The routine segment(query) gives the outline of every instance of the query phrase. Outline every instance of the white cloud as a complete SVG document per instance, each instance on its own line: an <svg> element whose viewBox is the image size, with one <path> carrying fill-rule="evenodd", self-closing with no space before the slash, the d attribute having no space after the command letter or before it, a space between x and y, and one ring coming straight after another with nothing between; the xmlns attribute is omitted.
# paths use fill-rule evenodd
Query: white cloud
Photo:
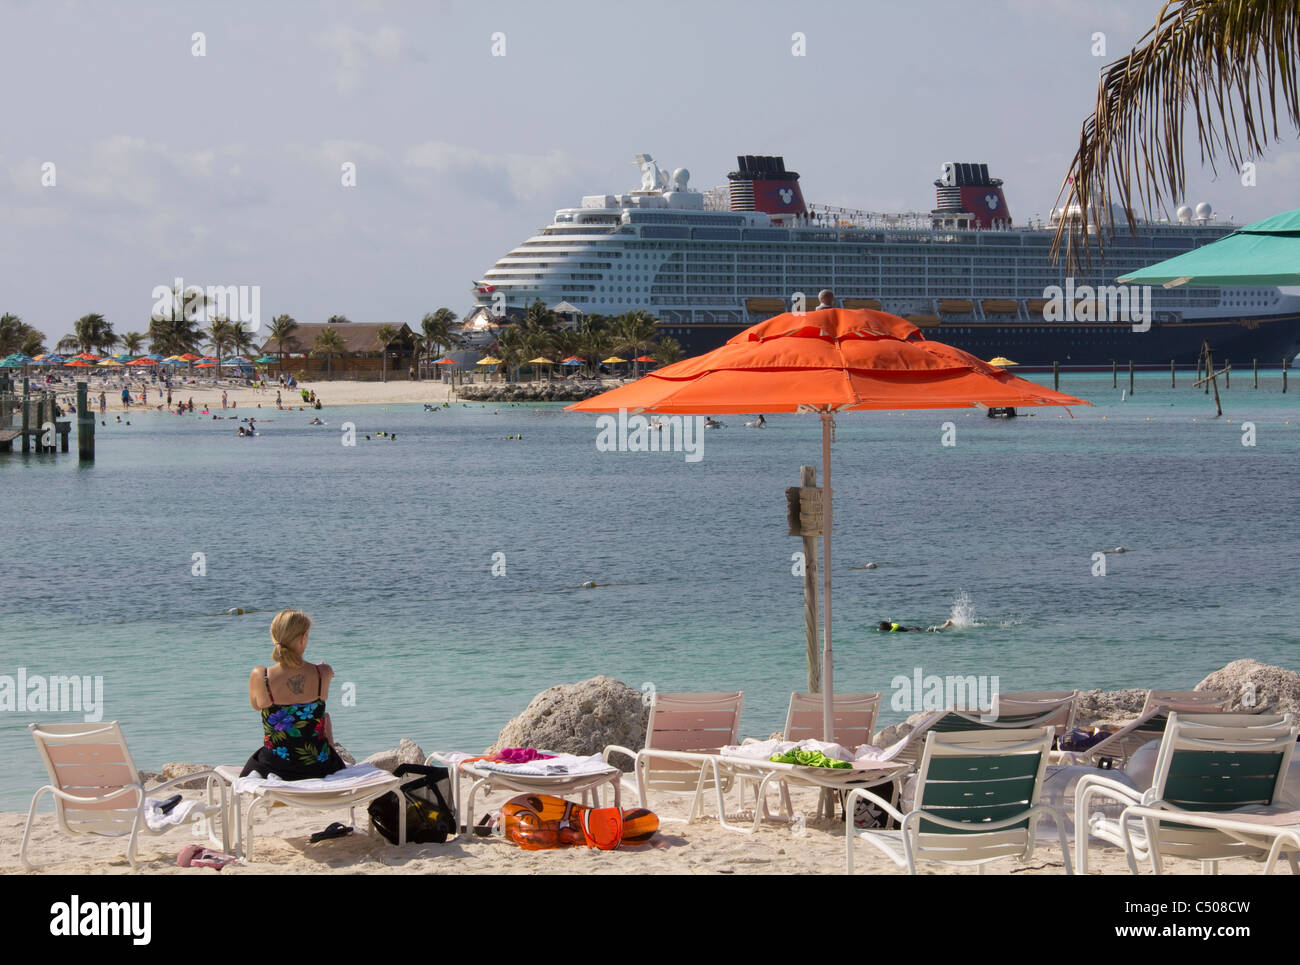
<svg viewBox="0 0 1300 965"><path fill-rule="evenodd" d="M485 198L499 204L532 203L553 200L559 191L582 179L585 172L571 156L558 149L542 154L497 154L480 151L476 148L427 140L407 150L402 157L403 163L417 175L428 173L438 180L451 182L472 196Z"/></svg>
<svg viewBox="0 0 1300 965"><path fill-rule="evenodd" d="M334 81L342 92L352 92L360 85L363 74L369 65L376 62L392 63L402 59L420 59L418 54L406 39L403 30L389 26L381 27L372 33L367 33L357 28L341 24L332 24L313 38L318 46L336 58L337 64Z"/></svg>

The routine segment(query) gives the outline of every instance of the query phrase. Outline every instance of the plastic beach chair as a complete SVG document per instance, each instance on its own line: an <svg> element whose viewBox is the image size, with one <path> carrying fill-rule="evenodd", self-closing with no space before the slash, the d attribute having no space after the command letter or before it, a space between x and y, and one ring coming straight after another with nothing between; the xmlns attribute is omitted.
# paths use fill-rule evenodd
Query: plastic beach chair
<svg viewBox="0 0 1300 965"><path fill-rule="evenodd" d="M922 721L912 733L920 736L929 732L944 733L1036 728L1051 725L1055 737L1067 733L1073 725L1078 691L1034 691L999 694L995 715L977 710L951 709L938 712ZM923 746L919 740L914 741L898 755L903 759L918 760Z"/></svg>
<svg viewBox="0 0 1300 965"><path fill-rule="evenodd" d="M744 691L683 694L655 693L648 717L646 746L639 751L613 744L604 748L602 755L607 763L612 755L618 754L632 760L639 805L648 808L648 791L693 795L689 821L702 817L704 796L710 789L715 793L720 819L725 823L724 796L731 786L732 777L720 764L719 750L724 746L736 745Z"/></svg>
<svg viewBox="0 0 1300 965"><path fill-rule="evenodd" d="M879 708L881 693L867 694L833 694L831 741L851 750L861 745L870 745ZM794 692L791 696L782 737L784 741L822 740L824 732L824 705L822 695ZM824 786L819 809L823 816L833 816L833 796L831 791L841 789L842 783L837 781L833 787ZM781 780L780 787L784 819L789 819L793 810L789 795L788 782ZM772 819L764 799L760 805L765 818Z"/></svg>
<svg viewBox="0 0 1300 965"><path fill-rule="evenodd" d="M268 812L276 805L323 811L350 809L350 824L356 825L355 809L389 793L398 795L399 845L405 843L406 803L400 788L402 780L369 764L356 764L344 768L325 778L294 781L284 781L256 776L241 778L239 765L224 765L215 769L218 776L233 788L232 821L237 830L239 854L246 861L251 861L255 813L259 804Z"/></svg>
<svg viewBox="0 0 1300 965"><path fill-rule="evenodd" d="M141 833L158 836L173 828L197 822L206 822L209 842L227 852L230 848L227 789L213 770L198 771L163 783L146 792L117 722L30 725L30 729L51 781L35 793L29 810L19 856L25 867L34 868L27 856L30 837L40 798L47 793L53 797L59 829L64 833L128 837L126 856L132 868L137 867L136 844ZM164 793L179 784L206 777L205 801L187 809L183 820L153 828L148 822L149 802L159 803L170 795ZM213 817L222 829L219 843L213 833ZM220 792L220 804L213 802L214 787Z"/></svg>
<svg viewBox="0 0 1300 965"><path fill-rule="evenodd" d="M1268 872L1284 849L1293 873L1300 874L1300 810L1283 796L1283 787L1300 728L1290 714L1183 714L1170 712L1156 764L1152 788L1140 793L1103 775L1084 775L1076 785L1076 865L1086 874L1088 835L1082 831L1124 848L1131 872L1138 873L1138 862L1149 857L1155 874L1163 873L1162 856L1201 860L1203 873L1216 873L1218 860L1240 856L1265 858L1264 874ZM1089 810L1094 801L1108 799L1128 805L1117 819Z"/></svg>
<svg viewBox="0 0 1300 965"><path fill-rule="evenodd" d="M855 789L849 792L845 807L851 814L858 801L870 801L898 821L898 830L858 829L846 821L845 843L846 873L852 873L855 839L863 838L913 875L919 860L958 865L977 865L982 874L986 863L1005 857L1031 858L1034 846L1036 821L1043 813L1054 816L1067 875L1071 872L1063 819L1057 810L1039 803L1047 759L1055 732L1051 725L1032 729L994 729L946 733L928 732L919 767L915 805L907 815L868 789Z"/></svg>
<svg viewBox="0 0 1300 965"><path fill-rule="evenodd" d="M1171 712L1200 714L1224 712L1230 700L1228 696L1214 692L1150 690L1139 717L1085 751L1072 754L1074 762L1100 767L1117 768L1124 766L1133 753L1150 741L1159 740L1163 737Z"/></svg>

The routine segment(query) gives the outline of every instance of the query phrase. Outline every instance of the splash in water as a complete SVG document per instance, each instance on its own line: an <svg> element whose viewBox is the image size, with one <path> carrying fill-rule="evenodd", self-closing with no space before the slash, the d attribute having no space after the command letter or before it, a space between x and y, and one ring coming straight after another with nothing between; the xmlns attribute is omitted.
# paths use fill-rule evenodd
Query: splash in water
<svg viewBox="0 0 1300 965"><path fill-rule="evenodd" d="M969 594L965 591L961 591L952 605L949 618L956 629L962 629L979 625L975 619L975 611Z"/></svg>

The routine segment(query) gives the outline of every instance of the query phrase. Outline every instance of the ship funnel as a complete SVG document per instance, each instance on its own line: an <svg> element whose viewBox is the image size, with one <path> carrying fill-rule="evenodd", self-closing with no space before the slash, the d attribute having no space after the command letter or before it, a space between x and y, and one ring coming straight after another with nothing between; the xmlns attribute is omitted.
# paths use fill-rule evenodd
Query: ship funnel
<svg viewBox="0 0 1300 965"><path fill-rule="evenodd" d="M776 217L802 215L807 212L798 182L799 174L785 169L783 157L746 155L737 157L739 170L728 173L730 192L730 209L734 211L757 211L767 213Z"/></svg>
<svg viewBox="0 0 1300 965"><path fill-rule="evenodd" d="M937 204L933 214L936 222L956 223L958 227L984 228L1005 228L1011 226L1012 220L1002 189L1003 180L990 177L986 163L946 162L941 166L942 176L936 180Z"/></svg>

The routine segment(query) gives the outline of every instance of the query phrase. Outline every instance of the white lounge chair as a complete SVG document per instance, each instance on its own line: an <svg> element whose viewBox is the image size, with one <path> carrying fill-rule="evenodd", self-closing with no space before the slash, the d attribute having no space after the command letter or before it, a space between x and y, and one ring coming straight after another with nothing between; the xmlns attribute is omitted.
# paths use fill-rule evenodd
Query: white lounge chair
<svg viewBox="0 0 1300 965"><path fill-rule="evenodd" d="M1138 717L1087 750L1079 752L1068 752L1063 756L1068 762L1115 769L1123 767L1137 750L1152 740L1160 740L1165 732L1166 724L1171 713L1194 714L1224 712L1231 698L1212 692L1150 690Z"/></svg>
<svg viewBox="0 0 1300 965"><path fill-rule="evenodd" d="M104 723L28 725L35 741L51 782L37 791L29 809L19 856L26 868L34 867L26 855L39 801L47 793L53 796L59 829L68 834L88 833L109 836L128 836L126 856L132 868L137 867L136 847L139 834L160 835L173 828L195 823L206 829L208 842L229 851L229 802L225 788L214 771L200 771L167 781L146 791L117 722ZM158 803L171 795L163 794L179 784L206 777L205 803L178 805L186 810L181 821L151 827L149 822L150 802ZM221 825L220 842L213 833L213 818ZM220 804L213 803L213 787L220 791Z"/></svg>
<svg viewBox="0 0 1300 965"><path fill-rule="evenodd" d="M239 765L218 766L215 773L233 789L232 821L237 830L237 840L240 856L246 861L251 861L255 811L260 804L268 812L278 804L296 808L323 811L349 809L351 825L356 825L355 809L389 793L398 795L399 844L405 844L406 806L400 787L402 780L367 763L349 766L325 778L292 781L264 778L256 774L241 779Z"/></svg>
<svg viewBox="0 0 1300 965"><path fill-rule="evenodd" d="M1293 873L1300 873L1296 855L1300 848L1300 811L1281 794L1300 728L1289 714L1171 714L1165 728L1151 788L1141 793L1101 775L1085 775L1076 786L1076 865L1086 874L1088 829L1093 836L1124 848L1131 872L1138 873L1138 861L1149 858L1156 874L1163 873L1162 856L1201 860L1204 873L1216 873L1218 860L1240 856L1265 858L1265 874L1285 848ZM1128 805L1117 820L1090 810L1094 801L1108 799Z"/></svg>
<svg viewBox="0 0 1300 965"><path fill-rule="evenodd" d="M845 837L846 872L852 874L854 839L863 838L913 875L919 860L958 865L977 865L982 873L987 862L1015 855L1026 861L1034 851L1036 823L1042 813L1054 816L1066 873L1072 873L1061 813L1038 802L1054 733L1051 725L1033 729L1003 729L927 734L919 768L915 806L905 815L869 789L850 790L845 808L851 814L859 800L870 801L899 822L899 830L856 829L847 821Z"/></svg>
<svg viewBox="0 0 1300 965"><path fill-rule="evenodd" d="M923 734L930 732L945 733L990 730L1028 729L1051 726L1056 737L1068 732L1073 725L1078 691L1032 691L999 694L996 713L958 708L935 712L932 716L923 720L916 730ZM912 741L902 754L903 759L919 760L922 745L917 741Z"/></svg>
<svg viewBox="0 0 1300 965"><path fill-rule="evenodd" d="M864 694L837 693L833 695L832 741L850 750L862 745L870 745L879 708L881 693ZM790 699L782 741L822 740L824 731L824 704L821 694L793 692ZM820 781L809 769L788 765L789 772L798 775L811 775L811 781L800 778L791 781L779 780L783 812L781 816L773 815L768 811L765 795L758 795L759 806L755 816L755 828L760 817L767 820L792 820L793 809L788 790L789 784L820 787L823 791L819 803L819 814L824 817L833 817L835 791L842 790L847 782L830 775ZM765 788L767 782L759 780Z"/></svg>
<svg viewBox="0 0 1300 965"><path fill-rule="evenodd" d="M726 823L724 797L733 780L720 763L719 751L723 746L736 745L744 691L677 694L655 693L648 717L646 746L639 751L613 744L604 748L602 755L606 763L614 753L632 760L639 806L649 808L648 791L693 795L688 822L703 817L704 795L711 790L715 793L721 822Z"/></svg>

